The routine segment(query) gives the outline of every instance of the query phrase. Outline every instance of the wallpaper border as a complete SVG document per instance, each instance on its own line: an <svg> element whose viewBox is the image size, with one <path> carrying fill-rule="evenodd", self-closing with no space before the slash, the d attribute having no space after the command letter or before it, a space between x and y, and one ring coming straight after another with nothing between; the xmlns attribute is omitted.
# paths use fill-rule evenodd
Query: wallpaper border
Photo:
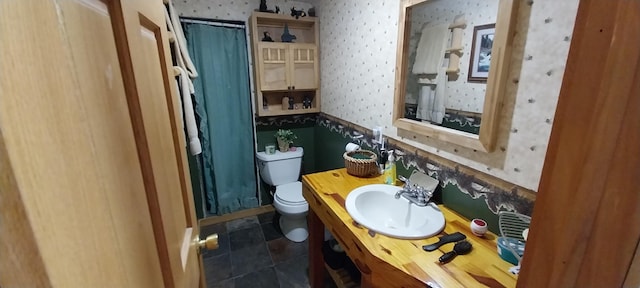
<svg viewBox="0 0 640 288"><path fill-rule="evenodd" d="M481 172L399 141L388 137L386 147L403 153L397 157L397 162L402 164L406 170L416 169L440 180L440 186L443 188L449 184L454 185L463 193L474 200L484 197L484 201L489 209L495 214L502 210L514 211L527 215L531 215L537 193L533 191ZM380 146L372 141L373 136L370 130L360 126L321 112L317 118L317 124L341 135L346 138L351 138L361 135L365 136L353 141L362 146L366 145L376 151Z"/></svg>

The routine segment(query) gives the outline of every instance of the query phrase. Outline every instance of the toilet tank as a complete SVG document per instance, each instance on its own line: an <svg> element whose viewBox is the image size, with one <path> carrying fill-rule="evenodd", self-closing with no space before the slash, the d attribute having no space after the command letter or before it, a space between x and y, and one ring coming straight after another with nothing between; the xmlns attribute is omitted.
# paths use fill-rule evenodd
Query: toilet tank
<svg viewBox="0 0 640 288"><path fill-rule="evenodd" d="M296 147L296 151L282 152L278 151L274 154L267 154L264 152L257 152L257 156L260 174L262 178L267 184L275 186L290 183L297 181L299 177L303 153L303 147Z"/></svg>

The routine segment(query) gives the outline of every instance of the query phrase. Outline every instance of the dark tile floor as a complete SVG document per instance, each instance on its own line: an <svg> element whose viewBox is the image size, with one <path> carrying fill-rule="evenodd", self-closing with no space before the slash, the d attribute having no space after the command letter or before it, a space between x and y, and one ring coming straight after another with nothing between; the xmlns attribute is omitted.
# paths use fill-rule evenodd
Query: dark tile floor
<svg viewBox="0 0 640 288"><path fill-rule="evenodd" d="M242 288L247 287L263 287L267 288L276 287L290 288L295 287L309 287L308 278L308 240L297 244L285 238L279 230L275 212L262 214L212 225L201 227L201 235L208 235L212 233L218 233L219 241L219 249L204 252L203 258L207 283L207 288L218 287ZM327 287L335 287L333 283L328 278Z"/></svg>

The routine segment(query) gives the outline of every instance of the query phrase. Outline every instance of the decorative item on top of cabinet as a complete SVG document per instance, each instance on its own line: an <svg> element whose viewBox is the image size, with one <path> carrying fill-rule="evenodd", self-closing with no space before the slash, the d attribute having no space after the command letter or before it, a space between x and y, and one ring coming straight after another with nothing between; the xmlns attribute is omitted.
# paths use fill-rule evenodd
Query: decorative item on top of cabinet
<svg viewBox="0 0 640 288"><path fill-rule="evenodd" d="M259 11L262 12L273 13L278 14L280 10L281 9L277 6L275 6L275 11L273 10L269 10L267 7L266 0L261 0L260 2Z"/></svg>
<svg viewBox="0 0 640 288"><path fill-rule="evenodd" d="M305 17L308 15L302 10L296 10L295 7L292 7L291 10L291 16L294 17L296 18L294 19L299 19L301 17Z"/></svg>
<svg viewBox="0 0 640 288"><path fill-rule="evenodd" d="M319 67L318 50L319 38L317 18L307 17L296 19L290 16L270 13L253 12L250 25L254 66L254 82L256 86L256 113L258 117L269 116L314 113L320 112ZM283 42L265 42L263 36L269 35L280 35L286 30L290 36L295 35L295 43ZM282 99L286 95L293 104L288 106L282 105ZM282 40L277 37L269 37L274 41Z"/></svg>

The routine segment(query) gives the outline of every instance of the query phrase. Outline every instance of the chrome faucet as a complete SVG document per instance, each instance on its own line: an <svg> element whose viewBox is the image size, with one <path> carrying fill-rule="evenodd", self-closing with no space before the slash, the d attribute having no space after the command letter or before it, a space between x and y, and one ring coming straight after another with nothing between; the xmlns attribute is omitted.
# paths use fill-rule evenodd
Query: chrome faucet
<svg viewBox="0 0 640 288"><path fill-rule="evenodd" d="M415 184L411 184L410 180L402 176L399 176L398 179L405 183L402 189L395 194L395 198L398 199L402 196L415 205L421 207L427 206L430 199L433 195L433 191L430 191L420 186Z"/></svg>

